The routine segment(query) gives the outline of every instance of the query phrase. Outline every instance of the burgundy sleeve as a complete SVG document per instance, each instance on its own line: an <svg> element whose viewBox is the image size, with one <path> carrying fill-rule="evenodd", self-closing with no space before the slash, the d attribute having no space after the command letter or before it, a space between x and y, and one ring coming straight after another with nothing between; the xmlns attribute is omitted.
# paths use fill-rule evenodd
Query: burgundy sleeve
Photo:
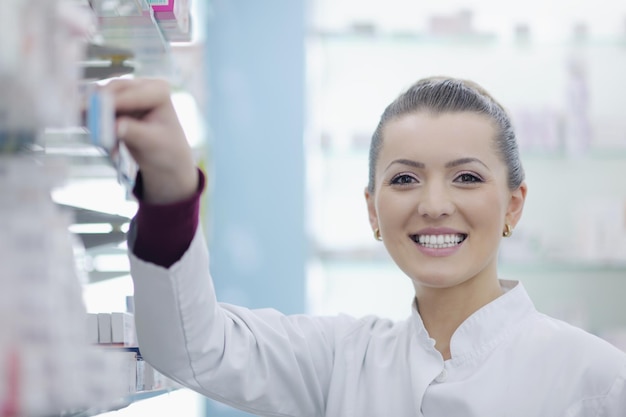
<svg viewBox="0 0 626 417"><path fill-rule="evenodd" d="M196 193L187 199L176 203L160 205L147 203L142 200L143 194L143 183L140 171L137 176L133 193L139 203L139 207L131 228L132 237L129 237L129 246L135 255L142 260L167 268L179 260L188 248L196 232L199 222L200 200L205 184L205 176L198 168L199 181Z"/></svg>

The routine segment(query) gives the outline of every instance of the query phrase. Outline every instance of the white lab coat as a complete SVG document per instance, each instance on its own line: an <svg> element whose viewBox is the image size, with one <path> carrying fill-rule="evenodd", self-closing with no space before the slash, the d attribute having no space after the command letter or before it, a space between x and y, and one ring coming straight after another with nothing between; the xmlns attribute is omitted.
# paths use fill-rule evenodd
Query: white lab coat
<svg viewBox="0 0 626 417"><path fill-rule="evenodd" d="M626 354L598 338L536 311L521 283L501 281L506 293L471 316L456 331L451 341L452 360L443 361L415 308L411 317L401 323L379 318L286 316L272 309L254 310L217 303L209 271L208 251L202 234L198 231L190 247L181 260L168 269L144 262L131 255L131 270L135 287L136 323L141 352L146 360L165 375L206 396L252 413L264 416L392 417L557 417L626 417Z"/></svg>

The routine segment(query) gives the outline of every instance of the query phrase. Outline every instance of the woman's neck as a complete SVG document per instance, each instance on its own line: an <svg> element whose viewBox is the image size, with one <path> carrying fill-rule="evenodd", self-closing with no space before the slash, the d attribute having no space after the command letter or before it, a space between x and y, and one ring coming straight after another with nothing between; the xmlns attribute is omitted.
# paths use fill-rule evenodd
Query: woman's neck
<svg viewBox="0 0 626 417"><path fill-rule="evenodd" d="M498 279L492 279L483 283L471 282L471 280L451 288L440 288L424 287L416 285L416 296L418 309L425 327L429 334L436 342L435 347L442 355L444 360L451 359L450 343L452 336L459 326L471 315L479 309L502 295L502 291Z"/></svg>

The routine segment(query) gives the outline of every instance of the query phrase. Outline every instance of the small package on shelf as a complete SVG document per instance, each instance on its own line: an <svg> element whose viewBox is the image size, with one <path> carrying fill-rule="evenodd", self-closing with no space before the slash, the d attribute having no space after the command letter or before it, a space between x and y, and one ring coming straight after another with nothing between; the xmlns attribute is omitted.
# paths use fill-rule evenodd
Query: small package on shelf
<svg viewBox="0 0 626 417"><path fill-rule="evenodd" d="M173 42L183 42L191 40L190 4L190 0L147 0L154 12L154 16L164 34L168 41Z"/></svg>
<svg viewBox="0 0 626 417"><path fill-rule="evenodd" d="M113 312L111 315L112 343L124 346L137 346L135 327L134 316L125 312Z"/></svg>
<svg viewBox="0 0 626 417"><path fill-rule="evenodd" d="M114 312L110 313L91 313L86 315L86 325L89 344L114 345L118 347L137 347L137 342L134 318L132 314L125 312Z"/></svg>
<svg viewBox="0 0 626 417"><path fill-rule="evenodd" d="M138 169L136 164L126 146L115 137L115 112L112 98L104 90L93 87L88 94L86 117L86 123L90 134L91 142L106 154L117 173L118 182L130 191L134 185L134 179Z"/></svg>
<svg viewBox="0 0 626 417"><path fill-rule="evenodd" d="M107 313L98 313L97 318L98 316L98 325L99 343L108 344L112 343L111 315Z"/></svg>
<svg viewBox="0 0 626 417"><path fill-rule="evenodd" d="M113 152L116 146L116 140L114 130L115 120L113 99L110 95L101 90L95 90L89 94L87 110L87 127L91 135L91 140L94 145L101 148L109 154Z"/></svg>

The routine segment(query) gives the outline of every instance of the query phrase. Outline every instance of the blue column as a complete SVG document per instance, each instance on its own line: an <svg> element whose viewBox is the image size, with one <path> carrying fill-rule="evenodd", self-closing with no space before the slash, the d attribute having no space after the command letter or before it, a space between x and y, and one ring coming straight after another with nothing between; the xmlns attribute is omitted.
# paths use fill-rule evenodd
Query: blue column
<svg viewBox="0 0 626 417"><path fill-rule="evenodd" d="M207 230L211 255L211 267L219 300L253 308L272 307L288 314L304 312L305 308L305 268L306 246L304 223L304 196L305 190L303 142L305 74L304 67L304 0L212 0L206 35L207 54L208 106L207 119L211 133L209 148L209 210ZM208 401L207 417L250 415Z"/></svg>

